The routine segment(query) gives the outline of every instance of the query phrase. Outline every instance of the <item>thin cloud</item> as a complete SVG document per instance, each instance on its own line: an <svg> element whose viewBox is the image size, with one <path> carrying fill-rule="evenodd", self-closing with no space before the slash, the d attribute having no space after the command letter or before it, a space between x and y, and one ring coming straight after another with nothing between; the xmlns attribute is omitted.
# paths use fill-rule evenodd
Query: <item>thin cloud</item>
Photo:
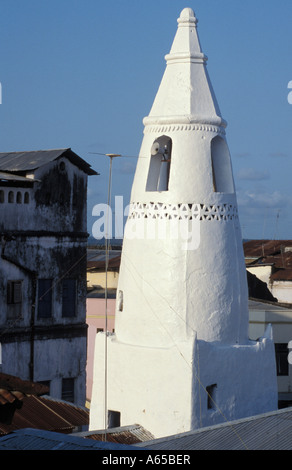
<svg viewBox="0 0 292 470"><path fill-rule="evenodd" d="M270 178L270 175L268 170L256 170L252 168L243 168L238 172L237 177L240 181L241 180L257 181L266 180Z"/></svg>
<svg viewBox="0 0 292 470"><path fill-rule="evenodd" d="M235 156L237 158L246 158L251 156L251 154L247 152L242 152L244 153L235 153L234 157Z"/></svg>
<svg viewBox="0 0 292 470"><path fill-rule="evenodd" d="M279 208L290 207L292 199L282 194L278 191L269 192L267 191L254 191L248 190L238 194L238 204L242 207L253 209L259 209L261 210L265 208Z"/></svg>
<svg viewBox="0 0 292 470"><path fill-rule="evenodd" d="M269 154L269 157L274 158L286 158L290 156L286 153L282 152L278 151L280 152L274 152Z"/></svg>

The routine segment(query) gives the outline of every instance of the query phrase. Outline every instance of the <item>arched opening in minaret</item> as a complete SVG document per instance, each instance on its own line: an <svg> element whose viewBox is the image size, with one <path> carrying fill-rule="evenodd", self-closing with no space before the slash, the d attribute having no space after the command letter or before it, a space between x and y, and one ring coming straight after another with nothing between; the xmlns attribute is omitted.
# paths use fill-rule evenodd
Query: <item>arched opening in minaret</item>
<svg viewBox="0 0 292 470"><path fill-rule="evenodd" d="M226 142L222 137L217 136L212 139L211 144L211 156L213 179L213 188L214 192L234 193L234 187L230 155L228 147Z"/></svg>
<svg viewBox="0 0 292 470"><path fill-rule="evenodd" d="M166 136L161 136L155 140L151 148L151 156L146 186L146 191L167 191L169 185L170 167L171 161L172 141L170 137Z"/></svg>

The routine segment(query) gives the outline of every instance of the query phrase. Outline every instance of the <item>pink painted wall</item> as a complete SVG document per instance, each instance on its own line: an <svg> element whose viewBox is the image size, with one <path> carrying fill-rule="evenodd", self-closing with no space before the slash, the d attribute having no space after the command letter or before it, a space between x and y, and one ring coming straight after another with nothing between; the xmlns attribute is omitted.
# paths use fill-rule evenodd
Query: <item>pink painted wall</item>
<svg viewBox="0 0 292 470"><path fill-rule="evenodd" d="M86 371L87 375L86 384L86 397L89 402L91 398L93 379L93 372L94 350L96 333L99 328L105 330L105 298L87 298L87 309L86 320L88 327L87 357L87 364ZM107 299L107 328L109 332L113 332L114 330L115 309L116 299Z"/></svg>

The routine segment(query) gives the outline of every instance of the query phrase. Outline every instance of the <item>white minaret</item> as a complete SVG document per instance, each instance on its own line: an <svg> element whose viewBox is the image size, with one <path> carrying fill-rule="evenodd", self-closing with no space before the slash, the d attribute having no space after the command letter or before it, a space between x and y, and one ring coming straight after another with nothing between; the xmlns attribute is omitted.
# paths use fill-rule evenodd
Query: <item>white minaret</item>
<svg viewBox="0 0 292 470"><path fill-rule="evenodd" d="M96 338L95 369L89 428L96 429L105 427L105 416L120 416L120 425L141 424L157 437L163 436L277 409L277 385L273 342L270 332L256 342L250 342L248 335L248 293L245 266L230 155L225 135L226 122L222 118L206 69L207 57L202 53L197 33L197 20L192 9L185 7L178 20L178 29L170 53L166 56L167 66L149 116L144 119L144 135L131 194L131 205L125 232L117 297L115 334L108 337L105 349L105 336L99 333ZM107 363L106 374L102 368Z"/></svg>

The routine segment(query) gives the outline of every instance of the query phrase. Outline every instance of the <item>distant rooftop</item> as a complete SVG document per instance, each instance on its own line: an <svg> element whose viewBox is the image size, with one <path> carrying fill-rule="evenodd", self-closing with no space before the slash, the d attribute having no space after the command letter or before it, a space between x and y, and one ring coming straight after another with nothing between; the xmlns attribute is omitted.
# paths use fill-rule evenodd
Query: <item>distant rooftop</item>
<svg viewBox="0 0 292 470"><path fill-rule="evenodd" d="M42 150L34 151L12 152L0 153L0 172L19 172L32 171L44 165L61 157L62 155L89 175L97 175L98 173L92 169L90 165L69 148L63 149Z"/></svg>
<svg viewBox="0 0 292 470"><path fill-rule="evenodd" d="M270 277L271 281L292 281L292 240L251 240L243 244L245 258L247 267L262 266L266 265L273 266L273 271Z"/></svg>
<svg viewBox="0 0 292 470"><path fill-rule="evenodd" d="M292 249L292 240L271 240L264 239L260 240L251 240L243 243L244 253L246 258L256 258L265 257L278 254L290 248Z"/></svg>
<svg viewBox="0 0 292 470"><path fill-rule="evenodd" d="M25 428L14 432L6 436L0 438L0 450L122 450L137 449L132 446L128 446L121 444L106 442L96 441L79 437L48 431L36 429Z"/></svg>

